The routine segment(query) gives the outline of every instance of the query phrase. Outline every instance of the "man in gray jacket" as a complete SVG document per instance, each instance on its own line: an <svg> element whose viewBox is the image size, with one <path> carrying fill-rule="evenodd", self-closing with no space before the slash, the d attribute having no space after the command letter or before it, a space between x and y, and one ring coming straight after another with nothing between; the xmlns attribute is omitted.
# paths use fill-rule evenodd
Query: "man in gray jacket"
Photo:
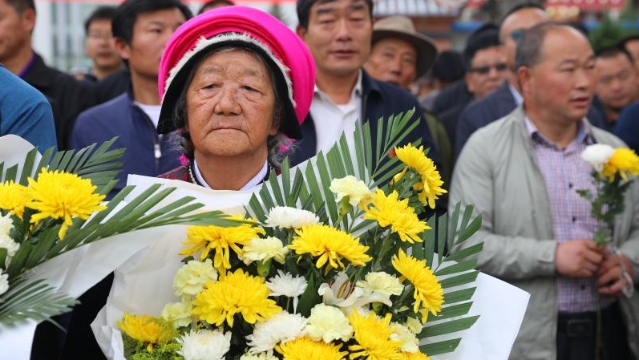
<svg viewBox="0 0 639 360"><path fill-rule="evenodd" d="M577 194L576 189L591 189L590 166L579 156L586 146L593 143L602 143L618 147L624 146L623 142L609 133L592 127L585 117L593 97L596 75L593 51L584 35L569 26L553 23L543 23L526 32L517 47L516 68L525 103L507 116L475 132L462 150L453 175L450 203L453 207L458 201L474 204L476 211L484 217L482 227L467 247L483 240L485 246L479 256L478 267L486 273L500 278L529 292L531 296L525 317L511 353L510 359L555 359L586 360L595 358L596 312L599 306L602 310L603 359L639 359L639 299L636 294L629 298L623 296L622 287L631 288L637 286L639 270L639 187L635 181L626 194L625 211L617 217L612 241L621 252L616 254L603 247L597 247L592 240L597 224L590 212L591 204ZM634 282L630 285L623 277L625 271Z"/></svg>

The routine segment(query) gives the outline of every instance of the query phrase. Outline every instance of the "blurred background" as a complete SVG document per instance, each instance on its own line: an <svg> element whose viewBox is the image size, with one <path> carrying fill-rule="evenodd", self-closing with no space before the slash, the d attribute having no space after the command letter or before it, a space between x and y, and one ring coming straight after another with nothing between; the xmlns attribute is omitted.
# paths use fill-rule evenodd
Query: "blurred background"
<svg viewBox="0 0 639 360"><path fill-rule="evenodd" d="M375 18L391 15L406 15L412 18L417 30L435 39L440 50L449 49L461 50L469 33L488 22L498 24L504 14L511 8L520 3L537 3L544 6L553 19L579 22L589 31L591 40L595 48L615 43L624 36L631 34L639 34L639 18L636 13L639 8L639 0L543 0L539 1L521 0L374 0L375 4L374 14ZM34 48L44 57L47 63L62 70L73 71L88 69L91 63L84 54L85 33L83 27L84 20L99 5L116 5L123 0L36 0L38 19L33 41ZM254 7L271 12L292 28L297 25L295 10L295 0L236 0L236 4ZM196 14L203 1L193 0L183 0Z"/></svg>

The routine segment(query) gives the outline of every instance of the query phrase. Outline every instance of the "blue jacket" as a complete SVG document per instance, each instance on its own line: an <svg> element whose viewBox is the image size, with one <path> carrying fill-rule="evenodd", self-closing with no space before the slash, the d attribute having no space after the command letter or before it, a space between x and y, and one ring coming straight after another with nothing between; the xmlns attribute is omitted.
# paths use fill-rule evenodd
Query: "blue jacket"
<svg viewBox="0 0 639 360"><path fill-rule="evenodd" d="M439 167L440 161L435 145L417 99L406 91L395 86L372 78L362 69L362 99L363 103L361 119L369 120L382 118L387 119L389 116L415 109L413 117L419 124L400 145L406 144L420 138L424 148L430 148L429 156ZM309 113L302 126L303 139L295 143L297 147L290 157L291 165L296 165L316 155L317 143L314 120ZM372 139L376 139L377 133L377 121L370 122L371 127ZM377 158L373 148L373 159Z"/></svg>
<svg viewBox="0 0 639 360"><path fill-rule="evenodd" d="M55 125L51 106L44 95L12 73L0 64L0 136L10 134L18 135L28 141L42 152L51 147L57 148Z"/></svg>
<svg viewBox="0 0 639 360"><path fill-rule="evenodd" d="M614 129L614 134L620 138L632 149L639 154L639 102L626 107L620 114Z"/></svg>
<svg viewBox="0 0 639 360"><path fill-rule="evenodd" d="M118 175L119 181L110 195L112 196L126 185L127 175L132 174L151 176L157 176L180 166L179 159L181 151L169 141L169 136L159 136L153 123L143 111L133 103L131 92L129 91L103 104L91 108L81 113L75 123L70 138L70 146L75 149L79 149L95 143L100 143L118 137L112 148L125 148L126 150L122 159L123 164Z"/></svg>
<svg viewBox="0 0 639 360"><path fill-rule="evenodd" d="M454 147L455 147L455 157L459 156L461 150L468 139L476 130L511 113L517 106L509 87L509 83L507 81L496 90L488 95L469 104L462 112L458 121ZM604 127L604 119L602 114L591 105L586 116L590 123L600 128Z"/></svg>

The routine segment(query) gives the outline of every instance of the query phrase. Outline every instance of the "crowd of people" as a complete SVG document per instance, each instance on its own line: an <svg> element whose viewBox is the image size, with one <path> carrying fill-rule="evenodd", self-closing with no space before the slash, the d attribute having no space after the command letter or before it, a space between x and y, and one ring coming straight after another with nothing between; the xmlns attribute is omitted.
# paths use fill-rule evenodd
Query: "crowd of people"
<svg viewBox="0 0 639 360"><path fill-rule="evenodd" d="M87 73L68 74L46 65L30 44L37 16L34 0L0 0L0 135L18 134L40 148L77 149L117 137L114 147L126 148L118 184L109 196L118 192L131 174L178 179L216 190L240 190L256 186L278 168L286 156L294 166L333 146L343 132L351 143L356 122L381 119L413 109L413 129L402 142L422 141L439 170L450 192L437 203L437 215L461 202L474 205L476 214L482 216L482 228L470 243L485 243L477 262L479 269L530 292L531 298L510 359L623 359L639 359L639 296L625 297L621 289L639 284L639 186L633 183L613 234L618 253L595 245L592 239L597 226L589 205L575 190L592 188L589 165L578 156L588 144L600 143L639 149L639 37L630 37L613 47L593 49L582 26L551 21L542 7L521 4L507 13L499 24L485 24L469 35L463 51L439 51L433 40L417 31L409 16L392 16L373 21L373 0L297 0L297 31L227 0L207 1L196 16L180 0L128 0L116 7L100 6L87 18L85 50L93 65ZM88 326L107 298L112 279L107 278L83 295L79 307L57 319L65 333L45 322L35 334L32 359L102 358ZM596 354L593 345L598 325L602 330L603 354ZM381 130L371 121L373 138ZM599 307L603 315L600 324L595 315ZM624 272L635 282L628 285Z"/></svg>

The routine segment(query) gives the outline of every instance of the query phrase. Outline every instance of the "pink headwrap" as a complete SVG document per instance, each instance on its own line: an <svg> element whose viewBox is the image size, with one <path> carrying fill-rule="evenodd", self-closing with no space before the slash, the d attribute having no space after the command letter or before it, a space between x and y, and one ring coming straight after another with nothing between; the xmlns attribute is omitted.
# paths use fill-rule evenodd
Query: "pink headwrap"
<svg viewBox="0 0 639 360"><path fill-rule="evenodd" d="M288 103L286 107L294 110L299 125L303 122L309 111L313 95L315 80L315 65L312 55L302 40L281 21L269 14L257 9L241 6L230 6L208 11L191 19L180 26L167 43L162 56L159 72L158 86L162 102L162 107L158 129L161 134L175 130L173 111L176 101L186 84L186 78L194 65L208 49L215 48L228 44L235 46L239 43L258 49L272 60L283 75L286 83Z"/></svg>

